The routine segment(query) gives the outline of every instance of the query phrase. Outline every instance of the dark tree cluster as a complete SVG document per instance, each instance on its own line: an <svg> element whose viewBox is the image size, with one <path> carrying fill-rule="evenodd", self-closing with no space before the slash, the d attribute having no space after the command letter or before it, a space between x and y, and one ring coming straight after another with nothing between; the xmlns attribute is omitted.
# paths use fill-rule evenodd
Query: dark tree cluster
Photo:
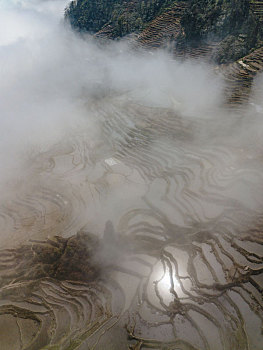
<svg viewBox="0 0 263 350"><path fill-rule="evenodd" d="M204 40L215 40L220 42L219 48L215 53L215 59L217 62L224 63L235 60L249 53L250 50L260 46L263 38L263 30L259 20L255 15L250 5L251 0L191 0L182 18L181 23L184 29L185 36L184 43L194 43L195 45Z"/></svg>
<svg viewBox="0 0 263 350"><path fill-rule="evenodd" d="M175 1L171 0L126 0L128 1L120 0L80 0L76 1L72 1L69 5L65 12L65 16L70 22L73 27L78 30L94 33L100 30L105 26L111 26L114 31L114 37L121 37L128 34L141 31L145 26L148 23L152 20L166 8Z"/></svg>

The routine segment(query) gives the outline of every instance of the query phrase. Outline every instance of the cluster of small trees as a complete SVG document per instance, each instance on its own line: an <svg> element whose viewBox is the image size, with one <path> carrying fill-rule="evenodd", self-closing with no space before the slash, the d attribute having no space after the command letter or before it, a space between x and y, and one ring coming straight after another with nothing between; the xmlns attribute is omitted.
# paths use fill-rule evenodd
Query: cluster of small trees
<svg viewBox="0 0 263 350"><path fill-rule="evenodd" d="M163 10L173 3L180 1L170 0L90 0L76 0L71 2L65 11L65 16L70 22L73 27L81 31L96 32L103 28L106 25L110 25L113 29L115 37L121 37L130 33L140 31Z"/></svg>

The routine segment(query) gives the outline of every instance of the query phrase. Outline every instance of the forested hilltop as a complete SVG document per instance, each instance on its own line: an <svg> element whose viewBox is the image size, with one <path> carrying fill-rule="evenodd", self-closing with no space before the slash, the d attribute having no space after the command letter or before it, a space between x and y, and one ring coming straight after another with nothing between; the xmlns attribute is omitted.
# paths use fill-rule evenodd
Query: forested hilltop
<svg viewBox="0 0 263 350"><path fill-rule="evenodd" d="M91 32L96 32L102 29L104 25L112 26L112 33L113 37L121 37L134 32L139 32L151 21L163 11L171 4L174 3L174 0L130 0L126 1L120 0L81 0L77 1L72 1L66 11L66 18L68 18L74 28Z"/></svg>
<svg viewBox="0 0 263 350"><path fill-rule="evenodd" d="M122 37L133 33L137 35L140 43L150 46L160 46L169 43L175 51L181 52L202 47L208 43L217 43L216 49L213 49L212 59L219 63L227 63L238 59L263 45L263 1L254 0L136 0L76 0L71 2L65 11L65 16L76 30L94 33L114 39Z"/></svg>

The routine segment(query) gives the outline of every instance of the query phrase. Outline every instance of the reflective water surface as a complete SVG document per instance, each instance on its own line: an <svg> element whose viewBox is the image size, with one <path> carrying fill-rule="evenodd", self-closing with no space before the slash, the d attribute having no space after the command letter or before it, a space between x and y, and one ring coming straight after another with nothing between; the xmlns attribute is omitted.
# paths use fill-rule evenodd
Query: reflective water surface
<svg viewBox="0 0 263 350"><path fill-rule="evenodd" d="M263 181L262 144L259 130L247 135L246 143L236 137L244 126L244 113L226 112L228 118L204 118L192 116L183 117L174 110L135 103L129 95L110 95L88 101L86 107L96 126L96 133L92 134L87 130L71 135L48 150L34 155L29 162L28 177L30 181L11 183L15 190L2 204L0 210L0 222L4 249L0 253L1 272L0 327L1 349L82 349L104 349L249 350L261 350L263 342L262 329L262 236ZM255 124L260 116L254 113L249 122Z"/></svg>

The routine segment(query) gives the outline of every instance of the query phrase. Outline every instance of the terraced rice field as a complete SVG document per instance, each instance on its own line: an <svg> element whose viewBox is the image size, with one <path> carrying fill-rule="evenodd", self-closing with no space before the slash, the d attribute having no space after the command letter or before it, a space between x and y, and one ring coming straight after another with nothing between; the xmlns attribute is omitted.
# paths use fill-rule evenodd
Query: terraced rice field
<svg viewBox="0 0 263 350"><path fill-rule="evenodd" d="M167 350L262 350L263 338L263 247L263 172L262 111L250 110L253 100L250 93L254 79L262 70L262 47L233 64L218 69L228 83L226 91L226 103L217 110L212 110L209 116L183 115L175 108L148 105L135 99L132 91L118 94L111 90L87 100L86 111L97 132L91 133L89 128L74 133L44 152L35 153L28 161L26 177L11 183L0 205L0 223L1 243L4 248L0 250L0 350L125 350L163 349ZM179 21L169 22L182 8L174 8L154 21L138 38L139 43L148 48L165 44L180 31ZM254 1L255 9L262 3ZM152 40L155 29L159 32Z"/></svg>
<svg viewBox="0 0 263 350"><path fill-rule="evenodd" d="M180 23L181 17L187 5L187 4L183 2L173 6L168 10L151 22L142 33L138 36L137 41L139 45L145 48L150 48L150 49L158 47L169 46L169 43L173 43L181 32L181 27Z"/></svg>
<svg viewBox="0 0 263 350"><path fill-rule="evenodd" d="M263 2L260 0L251 0L250 3L250 5L253 11L258 17L261 22L263 21Z"/></svg>
<svg viewBox="0 0 263 350"><path fill-rule="evenodd" d="M8 243L18 246L0 251L1 291L0 313L1 349L165 349L262 350L262 226L263 222L262 209L262 144L249 140L250 147L245 148L235 142L229 130L241 120L235 115L224 123L193 118L183 118L172 110L158 107L153 108L130 102L128 96L109 97L94 101L91 109L100 125L100 144L84 132L38 156L32 163L35 182L25 191L17 190L18 195L1 206L1 232L9 232ZM19 243L20 236L27 241ZM226 135L223 142L220 134Z"/></svg>
<svg viewBox="0 0 263 350"><path fill-rule="evenodd" d="M218 46L218 42L209 42L193 47L175 48L175 41L182 32L180 21L187 4L183 2L178 4L151 22L147 28L140 34L136 40L137 44L141 47L147 49L161 48L165 47L171 50L174 54L176 58L183 59L204 59L209 61L212 55ZM255 76L263 70L263 46L255 50L245 57L232 64L227 65L223 65L218 68L225 78L228 87L226 91L226 104L232 108L236 108L249 100L250 92ZM252 0L250 5L252 10L256 15L261 23L263 19L263 1Z"/></svg>
<svg viewBox="0 0 263 350"><path fill-rule="evenodd" d="M262 72L263 68L263 47L255 50L250 54L246 56L234 63L229 65L225 65L219 68L224 77L227 84L226 97L227 103L231 106L238 106L244 103L249 101L250 97L251 89L255 78L258 74Z"/></svg>

